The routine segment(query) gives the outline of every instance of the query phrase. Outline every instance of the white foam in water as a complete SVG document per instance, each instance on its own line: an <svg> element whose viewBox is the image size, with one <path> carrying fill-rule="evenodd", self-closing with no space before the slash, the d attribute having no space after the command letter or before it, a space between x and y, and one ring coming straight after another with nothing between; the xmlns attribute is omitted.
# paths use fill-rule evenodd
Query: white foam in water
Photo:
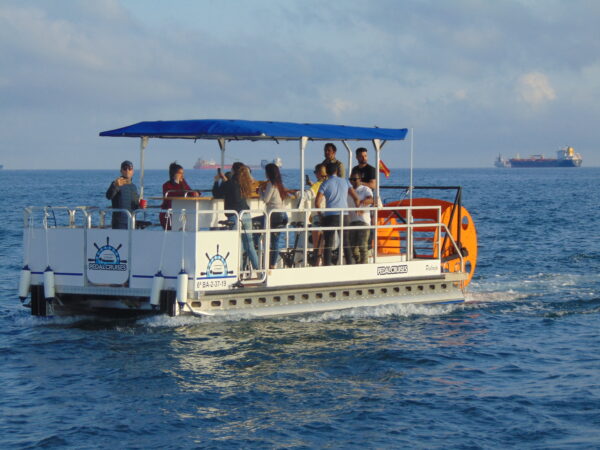
<svg viewBox="0 0 600 450"><path fill-rule="evenodd" d="M159 315L147 317L139 320L137 323L145 325L149 327L163 327L167 328L185 326L192 326L209 323L214 323L235 322L255 318L257 318L246 314L234 314L236 315L222 316L211 316L189 315L183 315L175 317L171 317L166 315Z"/></svg>
<svg viewBox="0 0 600 450"><path fill-rule="evenodd" d="M489 279L471 283L466 296L466 302L511 302L550 295L559 297L574 296L578 298L593 298L598 295L595 287L598 282L598 275L592 274L540 273L524 274L520 277L513 277L498 275Z"/></svg>
<svg viewBox="0 0 600 450"><path fill-rule="evenodd" d="M71 325L82 321L91 320L101 320L94 316L85 316L81 315L77 316L60 316L38 317L29 315L29 311L27 310L27 315L23 315L19 314L14 321L16 325L27 327L57 325Z"/></svg>
<svg viewBox="0 0 600 450"><path fill-rule="evenodd" d="M512 289L509 289L504 291L483 290L477 291L467 291L465 298L465 302L511 302L520 300L526 298L531 297L531 294L516 291Z"/></svg>
<svg viewBox="0 0 600 450"><path fill-rule="evenodd" d="M341 319L357 319L376 318L392 316L410 317L417 316L438 316L450 314L455 311L463 308L462 304L449 304L429 305L407 304L388 305L363 307L320 313L313 313L307 316L301 316L300 322L310 322L333 321Z"/></svg>
<svg viewBox="0 0 600 450"><path fill-rule="evenodd" d="M497 275L489 279L475 281L470 284L465 300L467 304L487 303L516 302L527 300L526 304L520 305L523 313L543 308L543 304L534 299L551 293L558 296L575 295L580 298L591 299L599 295L594 287L598 281L598 274L564 274L534 273L516 278L509 275ZM408 317L417 316L441 316L465 308L466 304L441 304L435 305L407 304L383 305L382 306L364 307L318 313L309 313L300 315L271 317L281 320L293 320L303 322L335 321L341 319L362 319L392 316ZM174 317L163 315L151 316L140 319L135 323L149 327L163 327L167 328L193 326L210 323L235 322L258 318L247 314L238 314L225 316L195 316L185 315ZM68 326L86 320L102 321L95 316L35 317L19 313L15 318L15 324L24 327L58 325Z"/></svg>

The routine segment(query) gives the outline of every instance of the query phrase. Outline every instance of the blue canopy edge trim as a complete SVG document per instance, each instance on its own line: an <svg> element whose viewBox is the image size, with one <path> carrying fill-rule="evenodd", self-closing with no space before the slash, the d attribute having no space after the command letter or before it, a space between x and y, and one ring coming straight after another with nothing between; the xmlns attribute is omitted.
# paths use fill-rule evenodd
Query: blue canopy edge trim
<svg viewBox="0 0 600 450"><path fill-rule="evenodd" d="M297 140L302 137L306 137L312 140L404 140L409 130L371 127L361 127L325 124L305 124L284 122L209 119L202 120L156 121L141 122L122 128L101 132L99 136L120 137L182 138L186 139L213 139L224 138L228 140L267 140L271 139L286 140Z"/></svg>

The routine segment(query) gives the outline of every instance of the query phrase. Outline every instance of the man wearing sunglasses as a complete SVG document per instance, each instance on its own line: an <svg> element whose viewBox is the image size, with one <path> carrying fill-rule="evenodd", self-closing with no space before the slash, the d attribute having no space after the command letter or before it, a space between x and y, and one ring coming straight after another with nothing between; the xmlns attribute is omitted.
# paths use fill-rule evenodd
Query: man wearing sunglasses
<svg viewBox="0 0 600 450"><path fill-rule="evenodd" d="M352 211L350 214L350 231L349 235L352 255L355 264L366 264L368 259L368 246L370 230L366 228L358 229L354 229L351 227L363 227L371 225L371 213L368 211ZM356 208L364 208L372 206L373 202L373 193L370 187L361 183L361 175L359 170L355 167L352 171L349 180L356 193L360 201L357 205ZM349 196L348 201L350 205L352 204Z"/></svg>
<svg viewBox="0 0 600 450"><path fill-rule="evenodd" d="M117 209L124 209L130 212L140 208L139 196L137 188L132 181L134 172L132 162L126 160L121 163L121 176L115 179L109 187L106 193L106 198L112 201L112 208ZM128 216L126 213L115 211L112 216L112 229L127 229L129 225L128 222Z"/></svg>

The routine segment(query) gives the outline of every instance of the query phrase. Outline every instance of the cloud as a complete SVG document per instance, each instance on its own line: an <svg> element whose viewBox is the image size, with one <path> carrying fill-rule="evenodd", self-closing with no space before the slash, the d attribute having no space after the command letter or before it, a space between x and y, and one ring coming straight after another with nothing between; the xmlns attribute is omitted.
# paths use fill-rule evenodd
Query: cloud
<svg viewBox="0 0 600 450"><path fill-rule="evenodd" d="M556 99L556 94L547 76L538 72L530 72L519 77L517 84L517 90L520 99L532 107L537 108L547 103Z"/></svg>
<svg viewBox="0 0 600 450"><path fill-rule="evenodd" d="M333 114L338 119L347 113L353 111L357 109L356 105L353 102L339 98L335 98L326 102L326 106Z"/></svg>
<svg viewBox="0 0 600 450"><path fill-rule="evenodd" d="M85 145L91 149L81 167L108 167L106 149L131 144L95 139L98 131L139 121L213 117L345 123L350 125L415 126L424 160L459 165L486 165L506 142L506 132L525 146L550 145L559 138L546 130L564 129L565 110L569 112L579 139L592 144L600 139L593 124L600 108L594 101L600 94L600 41L595 38L600 17L600 2L553 2L460 0L450 3L433 0L324 2L313 0L274 2L269 0L214 2L152 2L152 9L139 0L49 1L26 2L6 0L0 3L0 52L4 59L0 75L0 133L6 147L17 151L1 157L7 167L26 166L29 162L59 168L71 163L71 155ZM36 149L48 144L48 136L56 140L54 153L43 154ZM149 156L149 163L161 165L165 162ZM451 151L440 153L438 145Z"/></svg>

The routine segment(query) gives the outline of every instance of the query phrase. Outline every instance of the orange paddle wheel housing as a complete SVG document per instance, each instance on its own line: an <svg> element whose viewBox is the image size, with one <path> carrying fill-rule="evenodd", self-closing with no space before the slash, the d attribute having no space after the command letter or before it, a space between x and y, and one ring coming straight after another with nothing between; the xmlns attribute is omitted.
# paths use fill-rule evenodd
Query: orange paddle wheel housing
<svg viewBox="0 0 600 450"><path fill-rule="evenodd" d="M469 284L475 271L478 249L476 228L469 212L462 206L459 214L458 207L454 208L454 203L437 199L425 198L413 198L412 203L413 207L441 206L440 222L445 224L455 242L462 248L464 269L468 276L465 282L465 287ZM398 227L379 229L377 233L377 246L379 255L400 254L402 246L406 244L406 209L399 209L410 206L410 200L406 199L401 201L390 202L384 206L389 207L398 207L398 210L378 211L378 225L398 225ZM445 230L442 230L441 243L442 272L461 272L460 256ZM430 241L432 245L428 251L423 252L423 248L413 251L413 258L437 258L440 227L414 227L415 233L429 233L434 235L430 238L420 238ZM413 224L437 223L438 219L437 209L413 209ZM459 226L460 228L460 243L459 240Z"/></svg>

